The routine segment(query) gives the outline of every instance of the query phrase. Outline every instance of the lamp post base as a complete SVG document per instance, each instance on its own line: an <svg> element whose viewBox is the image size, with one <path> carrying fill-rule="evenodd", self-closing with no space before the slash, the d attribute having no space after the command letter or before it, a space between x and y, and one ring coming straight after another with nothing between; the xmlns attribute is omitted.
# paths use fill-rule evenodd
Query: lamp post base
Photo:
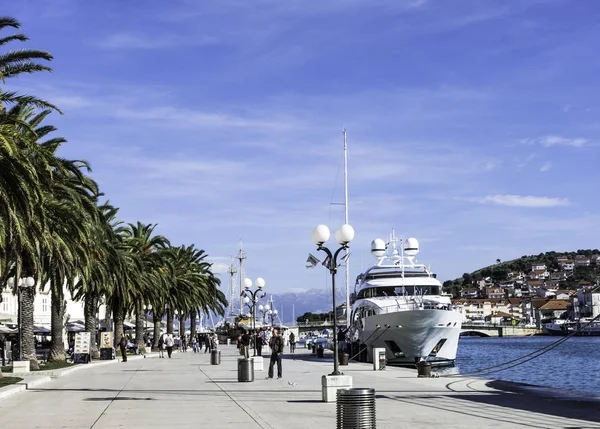
<svg viewBox="0 0 600 429"><path fill-rule="evenodd" d="M337 390L344 389L348 389L352 388L352 377L348 375L322 375L322 402L335 402L336 400Z"/></svg>
<svg viewBox="0 0 600 429"><path fill-rule="evenodd" d="M13 361L13 373L29 373L30 371L30 361L28 360L26 361Z"/></svg>
<svg viewBox="0 0 600 429"><path fill-rule="evenodd" d="M263 361L263 357L261 356L253 356L249 358L254 361L254 371L262 371L264 370Z"/></svg>

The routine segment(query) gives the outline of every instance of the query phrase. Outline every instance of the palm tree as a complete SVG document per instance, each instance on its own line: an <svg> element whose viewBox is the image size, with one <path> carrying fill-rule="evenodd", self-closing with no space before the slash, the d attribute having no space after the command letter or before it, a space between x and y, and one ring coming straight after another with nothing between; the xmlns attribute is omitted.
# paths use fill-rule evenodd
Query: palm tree
<svg viewBox="0 0 600 429"><path fill-rule="evenodd" d="M172 249L172 262L174 269L174 277L171 289L169 293L170 300L169 307L178 309L181 315L180 324L180 335L184 327L186 317L193 311L200 309L205 312L212 312L223 315L227 304L225 296L218 288L220 281L211 271L212 264L205 262L207 255L203 250L198 250L192 245L187 247L181 246ZM167 332L173 329L168 314L167 319Z"/></svg>
<svg viewBox="0 0 600 429"><path fill-rule="evenodd" d="M25 73L33 73L43 71L51 72L53 70L45 65L38 62L38 60L49 61L53 59L52 55L45 51L24 49L22 50L12 50L0 55L0 82L4 83L6 79L16 77ZM33 96L25 95L21 95L15 92L8 92L0 89L0 107L7 104L21 104L32 105L41 108L50 108L58 111L58 108L50 103ZM21 25L16 19L9 17L0 17L0 32L7 28L21 29ZM0 38L0 47L14 41L25 42L29 40L27 36L21 33Z"/></svg>
<svg viewBox="0 0 600 429"><path fill-rule="evenodd" d="M136 342L141 351L144 347L143 336L144 319L142 315L144 311L143 307L144 303L149 301L153 295L160 294L161 284L161 277L159 268L163 265L163 252L167 249L169 242L166 238L160 235L154 235L155 225L139 223L135 224L130 223L123 231L124 240L131 251L141 263L140 275L135 280L131 279L129 288L122 303L123 309L127 308L136 315ZM117 317L117 309L113 309L116 321Z"/></svg>
<svg viewBox="0 0 600 429"><path fill-rule="evenodd" d="M92 342L92 358L99 358L97 339L98 325L97 315L102 297L110 294L119 278L124 260L120 251L120 238L117 231L122 222L116 220L118 209L114 207L108 201L97 207L98 213L97 221L93 227L94 241L95 245L91 257L91 265L88 275L81 278L76 285L73 297L77 300L84 299L85 330L91 334Z"/></svg>

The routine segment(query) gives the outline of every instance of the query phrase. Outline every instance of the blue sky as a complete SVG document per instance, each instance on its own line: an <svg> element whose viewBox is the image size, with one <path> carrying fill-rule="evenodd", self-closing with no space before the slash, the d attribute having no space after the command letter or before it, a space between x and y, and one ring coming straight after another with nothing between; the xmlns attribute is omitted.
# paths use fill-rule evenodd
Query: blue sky
<svg viewBox="0 0 600 429"><path fill-rule="evenodd" d="M226 266L243 238L248 277L265 277L267 289L276 292L325 287L326 269L305 270L307 252L316 253L309 236L315 224L326 223L334 230L343 222L343 208L330 203L343 201L342 160L342 127L348 130L350 222L356 230L351 276L370 263L370 240L388 235L394 227L398 235L421 240L420 262L429 263L443 281L494 262L546 251L600 247L600 204L597 198L600 121L598 117L600 5L592 0L471 0L393 0L387 1L337 0L127 1L26 0L3 5L3 14L19 18L31 40L27 47L49 50L54 56L54 73L11 80L8 87L43 96L60 106L65 114L51 119L69 141L62 153L65 157L87 159L93 166L93 176L126 222L158 223L157 231L176 244L195 244L209 253L219 270Z"/></svg>

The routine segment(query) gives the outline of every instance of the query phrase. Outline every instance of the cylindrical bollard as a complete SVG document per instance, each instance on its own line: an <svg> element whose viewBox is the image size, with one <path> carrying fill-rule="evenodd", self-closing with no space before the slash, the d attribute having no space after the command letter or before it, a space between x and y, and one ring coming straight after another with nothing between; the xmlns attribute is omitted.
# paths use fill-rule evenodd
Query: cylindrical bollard
<svg viewBox="0 0 600 429"><path fill-rule="evenodd" d="M418 377L431 377L431 362L421 361L417 363Z"/></svg>
<svg viewBox="0 0 600 429"><path fill-rule="evenodd" d="M238 358L238 382L254 382L254 359Z"/></svg>
<svg viewBox="0 0 600 429"><path fill-rule="evenodd" d="M339 365L342 366L347 366L349 363L349 354L344 352L340 352L338 355Z"/></svg>
<svg viewBox="0 0 600 429"><path fill-rule="evenodd" d="M337 429L376 429L375 390L371 388L352 388L350 389L341 389L337 391L336 404Z"/></svg>
<svg viewBox="0 0 600 429"><path fill-rule="evenodd" d="M219 365L220 363L220 351L215 349L211 351L211 365Z"/></svg>
<svg viewBox="0 0 600 429"><path fill-rule="evenodd" d="M324 348L320 346L316 349L317 353L317 357L319 358L323 358L324 352Z"/></svg>

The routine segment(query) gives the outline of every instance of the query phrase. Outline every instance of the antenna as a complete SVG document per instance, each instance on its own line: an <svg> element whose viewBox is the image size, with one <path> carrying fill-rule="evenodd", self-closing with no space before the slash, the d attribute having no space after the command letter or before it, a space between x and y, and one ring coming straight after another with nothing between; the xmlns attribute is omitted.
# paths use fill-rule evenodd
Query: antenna
<svg viewBox="0 0 600 429"><path fill-rule="evenodd" d="M239 261L239 270L240 290L240 294L243 289L243 260L247 258L242 249L242 240L240 237L239 244L240 248L238 253L237 258ZM242 305L242 300L240 296L239 305L239 313L241 316L243 310Z"/></svg>
<svg viewBox="0 0 600 429"><path fill-rule="evenodd" d="M234 320L234 311L235 289L235 284L234 279L236 272L237 274L237 269L234 265L233 261L234 257L232 255L231 259L231 263L228 269L228 273L230 274L231 292L230 309L230 318L232 323Z"/></svg>

